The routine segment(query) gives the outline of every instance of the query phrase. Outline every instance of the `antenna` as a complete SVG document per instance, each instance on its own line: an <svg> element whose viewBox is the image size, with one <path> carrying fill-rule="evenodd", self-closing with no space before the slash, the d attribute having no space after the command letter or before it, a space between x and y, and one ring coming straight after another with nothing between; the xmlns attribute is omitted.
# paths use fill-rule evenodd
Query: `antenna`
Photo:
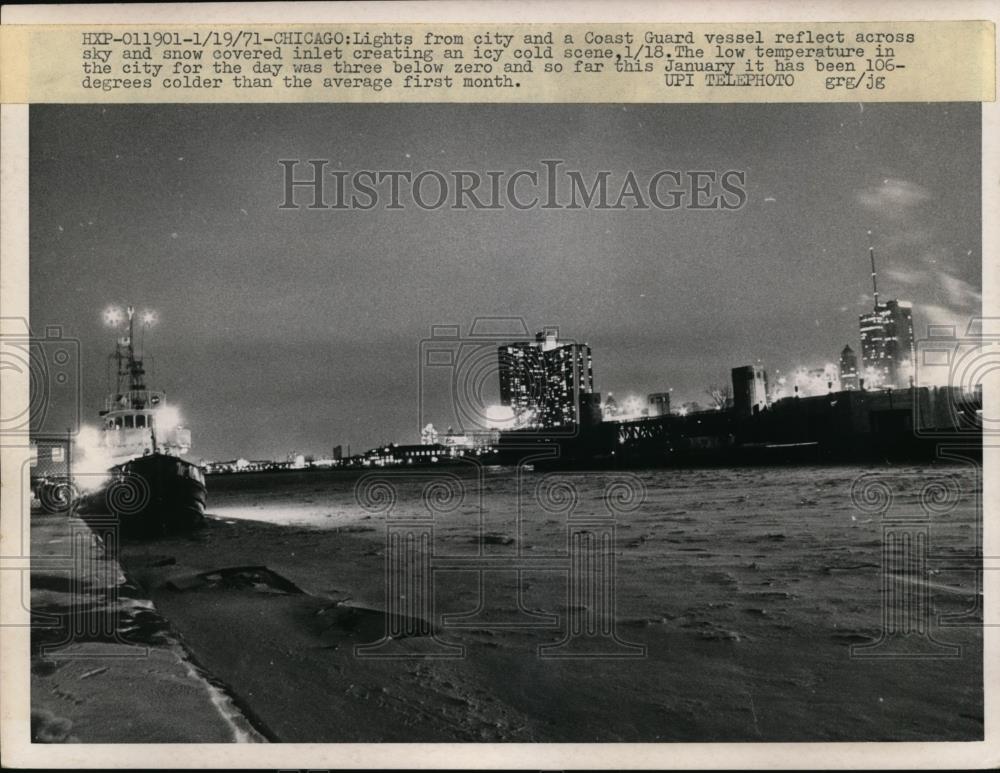
<svg viewBox="0 0 1000 773"><path fill-rule="evenodd" d="M873 285L874 305L875 310L877 311L879 305L878 301L879 295L877 287L877 274L875 264L875 259L874 248L872 244L872 233L870 229L867 232L869 239L869 248L871 267L871 276Z"/></svg>

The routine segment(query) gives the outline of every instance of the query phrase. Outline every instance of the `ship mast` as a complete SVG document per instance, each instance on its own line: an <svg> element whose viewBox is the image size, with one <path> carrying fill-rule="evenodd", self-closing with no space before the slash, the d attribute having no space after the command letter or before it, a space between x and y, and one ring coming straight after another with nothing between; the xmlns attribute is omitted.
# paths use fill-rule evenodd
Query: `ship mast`
<svg viewBox="0 0 1000 773"><path fill-rule="evenodd" d="M127 355L128 357L128 364L129 386L130 391L145 391L144 376L144 370L141 358L136 357L134 346L134 321L135 311L133 306L129 305L127 310L129 325Z"/></svg>
<svg viewBox="0 0 1000 773"><path fill-rule="evenodd" d="M875 311L878 311L879 307L879 295L877 287L877 275L875 261L874 249L871 238L872 233L869 229L868 233L870 245L869 248L871 267L871 276L873 284L874 306Z"/></svg>
<svg viewBox="0 0 1000 773"><path fill-rule="evenodd" d="M129 407L136 409L145 408L143 396L145 391L144 377L145 373L141 356L137 356L134 345L134 325L135 309L130 304L127 308L128 327L126 336L119 337L116 348L116 355L118 367L118 385L117 392L127 399Z"/></svg>
<svg viewBox="0 0 1000 773"><path fill-rule="evenodd" d="M133 409L142 409L146 407L147 395L144 377L145 373L142 356L135 351L134 339L135 308L129 304L127 308L127 333L117 339L114 356L117 364L117 380L115 400ZM121 312L116 309L112 309L105 313L108 324L116 327L121 321Z"/></svg>

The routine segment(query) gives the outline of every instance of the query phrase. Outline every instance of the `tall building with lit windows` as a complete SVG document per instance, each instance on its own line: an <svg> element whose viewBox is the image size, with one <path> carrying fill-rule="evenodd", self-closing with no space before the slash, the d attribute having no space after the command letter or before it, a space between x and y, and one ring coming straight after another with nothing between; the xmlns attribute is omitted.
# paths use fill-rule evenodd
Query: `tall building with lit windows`
<svg viewBox="0 0 1000 773"><path fill-rule="evenodd" d="M875 306L874 310L859 316L862 356L862 369L860 375L866 388L890 387L901 388L910 386L913 379L913 368L915 361L915 346L911 304L893 300Z"/></svg>
<svg viewBox="0 0 1000 773"><path fill-rule="evenodd" d="M535 340L499 345L498 358L501 403L513 410L517 427L564 428L579 424L583 417L581 406L587 404L593 391L592 353L588 344L560 343L555 330L545 330L537 334Z"/></svg>
<svg viewBox="0 0 1000 773"><path fill-rule="evenodd" d="M899 388L911 386L914 382L916 357L912 315L912 304L892 299L881 304L878 293L874 248L869 246L874 304L873 310L859 316L862 363L859 381L864 388L877 388L882 387Z"/></svg>
<svg viewBox="0 0 1000 773"><path fill-rule="evenodd" d="M498 346L498 359L500 398L502 405L510 407L513 411L516 426L540 426L542 420L545 378L541 348L534 342L518 342Z"/></svg>
<svg viewBox="0 0 1000 773"><path fill-rule="evenodd" d="M542 353L546 373L543 415L543 426L548 427L566 427L580 423L580 407L584 394L593 393L592 359L591 350L588 345L571 343L556 346Z"/></svg>

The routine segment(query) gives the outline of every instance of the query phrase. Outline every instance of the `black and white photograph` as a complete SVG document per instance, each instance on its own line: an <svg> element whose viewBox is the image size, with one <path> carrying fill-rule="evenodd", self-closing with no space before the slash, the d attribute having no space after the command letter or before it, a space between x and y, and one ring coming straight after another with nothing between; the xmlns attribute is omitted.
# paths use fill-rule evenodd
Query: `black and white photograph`
<svg viewBox="0 0 1000 773"><path fill-rule="evenodd" d="M31 327L73 339L81 399L45 416L53 429L79 421L67 453L79 478L78 518L117 530L113 556L128 579L118 590L117 622L82 640L60 626L36 629L31 701L37 739L112 742L265 740L307 742L978 740L984 733L978 567L981 396L969 328L980 316L980 117L978 105L850 105L352 106L45 106L31 109ZM139 645L175 655L112 664L60 658L62 640L72 648ZM39 447L37 534L64 529L61 478L46 479ZM213 690L185 689L184 710L167 710L164 683L179 679L178 658ZM42 575L32 578L32 598L59 609L67 581Z"/></svg>
<svg viewBox="0 0 1000 773"><path fill-rule="evenodd" d="M464 753L600 744L727 745L988 742L989 634L984 437L994 430L983 388L996 370L1000 326L988 307L984 177L984 105L970 101L504 103L474 102L45 103L26 107L27 318L6 314L0 344L5 379L27 373L29 405L3 411L0 439L11 447L14 427L30 427L23 469L23 539L22 603L31 621L25 675L32 747L152 744L466 744ZM395 50L397 88L439 87L397 38L345 39L344 49ZM672 77L731 77L665 43ZM136 56L134 76L190 78L188 60L149 65ZM499 32L476 45L508 46Z"/></svg>

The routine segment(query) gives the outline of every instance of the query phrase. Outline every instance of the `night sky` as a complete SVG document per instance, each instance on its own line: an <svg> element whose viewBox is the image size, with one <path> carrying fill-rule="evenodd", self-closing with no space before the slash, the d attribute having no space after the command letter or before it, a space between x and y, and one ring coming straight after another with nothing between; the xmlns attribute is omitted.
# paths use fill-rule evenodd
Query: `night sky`
<svg viewBox="0 0 1000 773"><path fill-rule="evenodd" d="M919 339L929 322L965 325L981 305L980 108L977 104L854 105L458 106L31 106L31 324L37 332L52 324L81 341L84 418L94 424L106 386L105 359L115 340L101 318L110 303L156 309L159 323L145 334L145 350L156 359L152 385L166 390L193 431L192 459L281 458L293 450L325 457L338 442L357 452L384 441L416 442L422 422L453 423L446 389L419 392L420 342L437 323L468 327L476 316L523 317L531 330L557 325L564 337L592 345L596 389L621 397L673 388L674 399L707 402L705 386L728 382L730 367L760 360L770 371L834 361L845 343L859 350L857 315L871 305L866 231L874 231L882 297L911 300ZM588 177L605 168L619 181L630 168L642 179L660 170L746 170L748 202L740 211L550 211L283 210L282 158L328 158L332 169L540 170L542 159L561 159Z"/></svg>

